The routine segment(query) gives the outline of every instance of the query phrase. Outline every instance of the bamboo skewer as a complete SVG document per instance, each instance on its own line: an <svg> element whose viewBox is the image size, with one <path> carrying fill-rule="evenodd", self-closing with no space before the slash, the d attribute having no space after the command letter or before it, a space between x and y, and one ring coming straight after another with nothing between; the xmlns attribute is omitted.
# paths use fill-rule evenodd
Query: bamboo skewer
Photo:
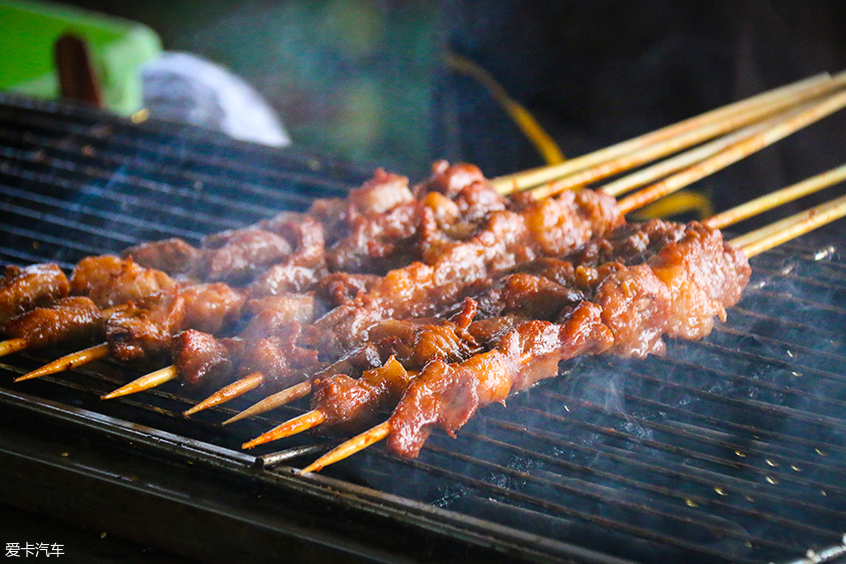
<svg viewBox="0 0 846 564"><path fill-rule="evenodd" d="M799 100L806 100L841 87L846 81L846 76L842 73L832 77L826 74L819 75L730 104L640 136L558 164L493 179L493 184L502 193L506 194L534 187L591 169L598 170L573 182L571 186L593 181L603 177L672 153L739 127L734 120L744 114L755 116L744 123L749 123L793 104ZM622 158L646 149L653 157L640 157L638 164Z"/></svg>
<svg viewBox="0 0 846 564"><path fill-rule="evenodd" d="M846 195L832 200L731 240L727 243L744 252L749 259L792 239L818 228L846 215ZM319 471L328 466L344 459L387 437L391 433L390 421L388 420L344 442L301 470L301 474ZM246 444L253 446L261 439L272 434L279 429L293 429L293 420ZM289 436L294 433L288 433L283 436Z"/></svg>
<svg viewBox="0 0 846 564"><path fill-rule="evenodd" d="M753 257L792 239L818 228L846 215L846 196L841 196L828 202L798 213L759 229L729 241L731 245L742 249L748 257Z"/></svg>
<svg viewBox="0 0 846 564"><path fill-rule="evenodd" d="M200 411L225 402L232 398L237 397L260 386L264 380L263 374L257 372L249 375L219 390L209 397L183 412L183 416L189 416Z"/></svg>
<svg viewBox="0 0 846 564"><path fill-rule="evenodd" d="M0 357L18 352L27 348L29 342L24 338L13 338L0 342Z"/></svg>
<svg viewBox="0 0 846 564"><path fill-rule="evenodd" d="M322 423L325 419L324 413L319 410L312 410L301 415L284 423L254 439L242 445L242 449L249 449L262 444L297 434L312 428Z"/></svg>
<svg viewBox="0 0 846 564"><path fill-rule="evenodd" d="M64 356L49 363L14 380L15 383L52 374L67 370L104 358L109 355L109 344L103 343Z"/></svg>
<svg viewBox="0 0 846 564"><path fill-rule="evenodd" d="M143 391L162 384L177 378L178 374L175 366L169 366L141 377L105 395L101 396L101 399L106 400L115 398Z"/></svg>
<svg viewBox="0 0 846 564"><path fill-rule="evenodd" d="M390 424L388 420L374 427L343 443L334 449L327 453L305 468L301 470L301 474L304 474L319 471L328 466L346 458L386 438L390 432Z"/></svg>
<svg viewBox="0 0 846 564"><path fill-rule="evenodd" d="M778 117L761 123L751 124L731 133L662 161L600 187L597 189L607 194L616 197L655 181L705 160L727 150L733 145L754 134L761 133L773 125Z"/></svg>
<svg viewBox="0 0 846 564"><path fill-rule="evenodd" d="M308 395L312 389L312 383L307 380L267 397L223 422L222 424L225 425L272 410Z"/></svg>
<svg viewBox="0 0 846 564"><path fill-rule="evenodd" d="M621 200L619 206L623 213L627 213L674 191L740 160L751 154L780 140L801 128L821 119L846 106L846 92L841 92L827 98L819 103L793 111L789 116L764 131L752 135L704 161Z"/></svg>
<svg viewBox="0 0 846 564"><path fill-rule="evenodd" d="M816 192L846 180L846 164L838 167L772 193L757 198L726 211L715 215L703 221L705 225L714 228L720 228L737 223L743 220L786 203Z"/></svg>

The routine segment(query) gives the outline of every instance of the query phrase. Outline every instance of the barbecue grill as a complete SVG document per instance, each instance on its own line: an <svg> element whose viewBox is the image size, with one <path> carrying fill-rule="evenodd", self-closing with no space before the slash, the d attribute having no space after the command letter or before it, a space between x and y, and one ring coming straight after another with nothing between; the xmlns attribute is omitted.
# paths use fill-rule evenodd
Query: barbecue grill
<svg viewBox="0 0 846 564"><path fill-rule="evenodd" d="M249 396L185 419L181 413L204 394L188 394L175 383L120 400L103 402L98 397L140 374L105 361L57 375L13 385L11 380L52 358L19 353L0 361L0 495L6 502L210 562L242 562L255 557L272 560L425 561L703 562L824 562L846 558L846 372L846 260L832 239L817 234L754 258L753 278L742 302L730 311L729 320L702 342L669 342L667 356L635 361L604 357L562 363L561 376L481 412L453 439L435 432L417 460L403 460L375 446L314 476L294 473L338 441L313 435L300 436L244 453L241 443L309 408L301 403L224 427L219 423L253 402ZM50 260L68 268L84 256L117 252L139 241L178 236L194 243L206 233L248 224L284 209L304 209L313 197L341 195L370 176L370 170L293 149L279 150L235 141L204 129L151 121L136 123L82 107L2 96L0 100L0 187L3 217L0 262L21 264Z"/></svg>

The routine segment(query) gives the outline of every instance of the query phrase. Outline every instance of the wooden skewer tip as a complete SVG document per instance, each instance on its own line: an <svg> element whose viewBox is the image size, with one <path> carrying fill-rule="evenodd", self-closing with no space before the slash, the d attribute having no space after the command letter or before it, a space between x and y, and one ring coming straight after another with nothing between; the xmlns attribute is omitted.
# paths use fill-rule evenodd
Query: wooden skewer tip
<svg viewBox="0 0 846 564"><path fill-rule="evenodd" d="M344 459L387 437L390 432L390 422L386 421L343 443L314 462L299 472L305 474L319 471L328 466Z"/></svg>
<svg viewBox="0 0 846 564"><path fill-rule="evenodd" d="M177 368L171 365L167 367L143 376L108 394L101 396L101 400L107 400L144 391L157 386L174 379L178 376Z"/></svg>
<svg viewBox="0 0 846 564"><path fill-rule="evenodd" d="M109 348L108 344L104 343L86 349L69 354L53 361L14 380L15 382L19 382L65 371L76 367L81 366L108 356L109 352Z"/></svg>
<svg viewBox="0 0 846 564"><path fill-rule="evenodd" d="M300 433L312 428L322 423L325 419L324 413L318 410L312 410L286 422L254 439L242 445L242 449L249 449L262 444L280 439Z"/></svg>
<svg viewBox="0 0 846 564"><path fill-rule="evenodd" d="M243 378L222 388L207 398L182 413L184 416L188 416L208 408L227 402L248 392L256 388L262 384L264 380L263 374L259 373L253 373Z"/></svg>
<svg viewBox="0 0 846 564"><path fill-rule="evenodd" d="M26 338L13 338L0 342L0 357L15 353L25 349L28 345Z"/></svg>
<svg viewBox="0 0 846 564"><path fill-rule="evenodd" d="M304 381L275 394L271 395L221 423L225 425L275 409L305 396L311 391L312 386L310 381Z"/></svg>

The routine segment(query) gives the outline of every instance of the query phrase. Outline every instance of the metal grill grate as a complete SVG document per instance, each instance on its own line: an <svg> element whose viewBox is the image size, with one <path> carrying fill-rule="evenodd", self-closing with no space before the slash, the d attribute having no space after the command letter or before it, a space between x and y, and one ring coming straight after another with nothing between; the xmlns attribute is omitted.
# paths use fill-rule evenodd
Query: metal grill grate
<svg viewBox="0 0 846 564"><path fill-rule="evenodd" d="M702 342L671 342L666 356L635 362L612 358L589 358L562 364L562 375L510 400L507 408L491 405L452 439L436 432L417 461L400 460L377 447L332 467L316 478L293 477L285 466L264 469L260 476L286 478L276 493L293 492L299 483L351 494L363 486L383 505L371 511L517 559L630 560L646 562L785 562L801 558L812 548L837 557L846 525L846 308L846 261L832 244L806 242L764 254L753 261L754 276L744 300L729 314L729 322ZM52 259L68 267L85 255L117 251L137 241L178 235L195 241L205 233L248 223L286 208L302 208L313 196L336 194L368 177L368 172L293 151L277 151L231 141L206 131L159 124L134 125L85 110L4 98L0 102L0 192L4 217L0 262L27 262ZM144 424L201 447L177 449L177 455L196 456L196 450L211 449L247 474L252 457L239 452L241 442L307 409L304 405L289 406L251 421L224 428L218 423L253 401L237 401L186 420L180 414L193 400L174 385L115 402L99 402L98 396L137 374L106 362L70 373L14 386L10 379L38 365L40 360L21 355L3 360L0 387L4 404L22 406L41 402L67 414L51 416L58 427L79 414L100 414L117 430ZM294 466L302 466L334 441L300 436L274 448L286 448ZM335 499L335 508L348 507L349 501Z"/></svg>

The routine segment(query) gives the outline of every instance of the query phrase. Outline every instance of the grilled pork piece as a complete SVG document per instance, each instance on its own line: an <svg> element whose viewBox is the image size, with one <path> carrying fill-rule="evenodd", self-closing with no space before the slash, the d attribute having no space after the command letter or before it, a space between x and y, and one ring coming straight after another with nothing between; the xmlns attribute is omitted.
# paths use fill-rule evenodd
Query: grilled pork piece
<svg viewBox="0 0 846 564"><path fill-rule="evenodd" d="M466 299L463 310L450 321L442 318L406 320L391 320L381 323L372 332L368 346L379 351L379 357L389 359L380 365L364 370L360 378L353 378L341 371L326 377L316 377L313 386L312 408L320 410L324 416L323 427L334 430L349 427L359 427L369 422L378 411L397 402L408 387L418 371L435 359L441 359L447 362L458 362L471 357L482 350L474 338L466 329L475 311L475 302ZM344 368L336 364L332 367L337 371Z"/></svg>
<svg viewBox="0 0 846 564"><path fill-rule="evenodd" d="M180 287L179 293L185 302L185 315L183 326L210 333L218 333L224 329L233 325L240 319L247 298L245 294L223 283L209 283Z"/></svg>
<svg viewBox="0 0 846 564"><path fill-rule="evenodd" d="M744 254L725 245L719 232L691 222L681 237L668 243L645 262L627 268L621 263L603 265L582 277L589 298L576 305L567 305L560 311L556 322L531 320L500 334L489 350L460 363L432 362L412 382L390 419L389 448L404 456L416 456L434 426L453 434L482 406L495 402L504 402L510 393L524 390L540 380L557 375L559 362L580 355L606 352L637 357L664 351L663 335L689 339L702 338L710 332L716 316L725 319L725 308L737 303L751 272Z"/></svg>
<svg viewBox="0 0 846 564"><path fill-rule="evenodd" d="M196 386L201 383L207 383L211 384L222 379L227 378L233 374L238 361L242 356L244 348L243 340L235 338L229 339L218 339L204 332L188 329L175 335L171 344L171 352L174 366L179 367L179 375L182 383L191 386Z"/></svg>
<svg viewBox="0 0 846 564"><path fill-rule="evenodd" d="M183 328L185 316L185 301L174 286L145 297L137 302L130 302L119 308L112 314L106 325L106 337L112 357L121 362L144 368L160 367L168 359L173 335Z"/></svg>
<svg viewBox="0 0 846 564"><path fill-rule="evenodd" d="M124 259L111 255L88 257L81 260L73 270L70 280L70 294L75 295L87 295L102 309L113 307L130 301L142 299L162 290L174 288L177 283L162 271L140 266L131 259Z"/></svg>
<svg viewBox="0 0 846 564"><path fill-rule="evenodd" d="M14 266L5 266L4 276L0 280L0 323L4 322L35 307L45 306L68 295L70 287L67 279L59 267L54 264L37 264L22 268Z"/></svg>
<svg viewBox="0 0 846 564"><path fill-rule="evenodd" d="M314 368L317 362L317 352L297 347L296 342L300 334L300 323L309 323L320 306L311 295L295 295L267 297L248 301L244 309L252 314L249 324L236 338L218 339L207 333L191 329L177 333L171 344L171 358L181 382L193 386L210 384L239 374L243 376L255 372L261 372L268 381L282 380L297 370L306 366Z"/></svg>
<svg viewBox="0 0 846 564"><path fill-rule="evenodd" d="M291 254L292 250L290 243L282 237L274 233L257 228L247 228L227 231L209 236L204 239L202 253L192 273L197 278L214 282L223 281L234 284L247 282L271 265L281 262Z"/></svg>
<svg viewBox="0 0 846 564"><path fill-rule="evenodd" d="M88 297L69 297L59 299L47 307L37 307L7 320L2 327L3 334L8 338L22 338L26 340L27 348L34 349L57 345L68 346L83 346L102 341L105 334L105 322L98 307Z"/></svg>
<svg viewBox="0 0 846 564"><path fill-rule="evenodd" d="M171 238L165 240L141 243L125 250L120 254L123 259L130 258L143 267L160 270L172 275L189 273L192 269L194 264L199 258L201 252L182 239L176 238Z"/></svg>
<svg viewBox="0 0 846 564"><path fill-rule="evenodd" d="M522 206L522 213L506 210L492 212L471 237L464 240L454 240L432 223L420 236L425 262L413 262L407 266L388 272L384 277L367 281L367 286L353 298L344 302L304 330L304 345L320 350L323 358L337 358L366 340L368 328L384 319L427 316L461 301L464 297L478 292L504 271L530 262L543 252L543 244L529 227L526 218L537 213L538 204L531 202ZM568 192L560 198L564 204L551 208L560 214L560 224L565 224L568 218L582 225L581 239L571 238L571 242L581 244L610 231L622 223L622 216L614 213L616 206L613 199L598 193L588 191L578 198ZM600 218L597 223L588 225L583 216Z"/></svg>
<svg viewBox="0 0 846 564"><path fill-rule="evenodd" d="M450 166L443 160L433 166L433 175L415 188L416 198L409 187L407 178L378 169L372 178L351 192L348 198L317 199L307 213L285 212L247 228L227 231L207 237L199 250L179 238L137 245L123 252L124 258L131 257L144 266L163 270L172 274L190 274L203 280L239 283L248 281L269 266L275 265L265 280L257 281L257 286L267 288L262 295L301 290L328 271L383 273L417 258L417 237L420 223L427 208L422 202L430 191L441 191L458 198L453 219L468 223L483 218L487 210L504 209L506 200L490 188L478 168L471 165ZM474 183L476 188L460 196L460 190Z"/></svg>
<svg viewBox="0 0 846 564"><path fill-rule="evenodd" d="M294 243L294 250L290 256L282 262L273 266L255 279L248 289L253 297L272 296L286 293L303 291L317 283L327 272L325 257L325 243L322 225L314 219L308 216L299 217L295 220L292 213L282 214L264 223L267 229L280 234Z"/></svg>

